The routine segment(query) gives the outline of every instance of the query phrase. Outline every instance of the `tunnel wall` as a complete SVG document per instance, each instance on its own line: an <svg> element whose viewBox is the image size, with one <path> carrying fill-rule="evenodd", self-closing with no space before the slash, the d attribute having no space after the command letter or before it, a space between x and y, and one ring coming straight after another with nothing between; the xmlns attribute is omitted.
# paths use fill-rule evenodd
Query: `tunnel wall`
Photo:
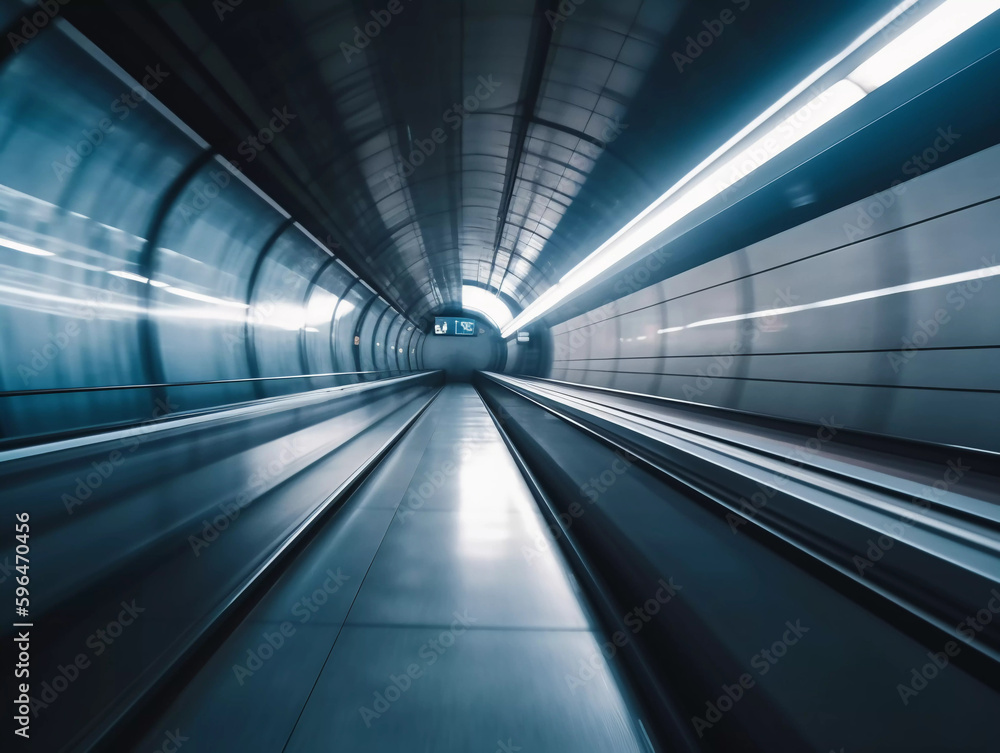
<svg viewBox="0 0 1000 753"><path fill-rule="evenodd" d="M507 348L497 329L482 319L478 319L480 333L475 337L438 336L430 335L422 344L422 359L428 369L444 371L447 380L453 382L470 382L475 371L498 371L503 369L507 356Z"/></svg>
<svg viewBox="0 0 1000 753"><path fill-rule="evenodd" d="M539 324L533 324L520 331L529 333L529 341L525 343L518 343L516 337L511 337L506 341L507 355L505 369L506 373L523 376L543 376L549 373L552 367L552 336L549 329Z"/></svg>
<svg viewBox="0 0 1000 753"><path fill-rule="evenodd" d="M205 143L151 97L162 75L153 65L147 78L137 83L69 28L52 26L0 61L0 317L0 392L121 385L165 384L341 372L396 372L417 369L422 333L380 298L227 162L207 151ZM146 419L165 403L172 410L189 410L334 384L332 380L249 382L210 386L35 396L0 396L0 432L6 438ZM16 3L2 3L0 10L14 17Z"/></svg>
<svg viewBox="0 0 1000 753"><path fill-rule="evenodd" d="M995 418L1000 412L1000 300L995 273L1000 220L996 199L1000 191L1000 148L996 146L626 296L552 327L554 358L547 377L812 422L833 421L861 430L921 440L1000 450ZM768 311L800 306L808 307L779 314ZM948 277L968 272L967 279Z"/></svg>

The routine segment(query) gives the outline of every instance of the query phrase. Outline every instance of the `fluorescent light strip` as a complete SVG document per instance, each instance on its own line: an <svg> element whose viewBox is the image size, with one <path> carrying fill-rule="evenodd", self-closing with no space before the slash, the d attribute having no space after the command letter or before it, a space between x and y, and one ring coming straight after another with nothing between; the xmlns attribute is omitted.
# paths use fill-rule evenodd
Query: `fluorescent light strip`
<svg viewBox="0 0 1000 753"><path fill-rule="evenodd" d="M867 30L839 54L815 71L732 137L691 171L598 249L595 254L625 234L659 206L677 193L719 159L817 82L821 78L914 5L919 0L905 0ZM566 275L563 280L588 261L585 260Z"/></svg>
<svg viewBox="0 0 1000 753"><path fill-rule="evenodd" d="M626 237L621 238L617 243L604 247L604 251L560 280L560 285L574 291L627 257L637 249L692 212L737 183L745 177L862 99L866 93L856 84L844 79L808 102L801 108L708 175L674 201L651 213Z"/></svg>
<svg viewBox="0 0 1000 753"><path fill-rule="evenodd" d="M41 256L56 256L53 252L45 250L9 239L4 238L0 238L0 246L16 251L32 255Z"/></svg>
<svg viewBox="0 0 1000 753"><path fill-rule="evenodd" d="M848 78L870 93L899 75L921 60L1000 9L1000 0L950 0L929 13L891 42L866 60Z"/></svg>
<svg viewBox="0 0 1000 753"><path fill-rule="evenodd" d="M696 321L687 325L658 330L659 335L681 330L754 319L775 317L804 311L843 305L886 296L917 291L956 284L1000 275L1000 265L997 265L935 278L823 300L811 303Z"/></svg>
<svg viewBox="0 0 1000 753"><path fill-rule="evenodd" d="M849 77L834 84L706 177L707 170L732 149L914 5L917 0L906 0L872 26L839 54L813 73L735 135L664 194L521 312L501 333L506 338L541 316L585 285L634 253L669 227L862 99L869 93L1000 8L1000 0L949 0L870 58L872 65L863 64ZM927 30L936 27L933 14L951 14L961 19L943 26L938 34ZM697 178L701 179L671 204L666 203Z"/></svg>

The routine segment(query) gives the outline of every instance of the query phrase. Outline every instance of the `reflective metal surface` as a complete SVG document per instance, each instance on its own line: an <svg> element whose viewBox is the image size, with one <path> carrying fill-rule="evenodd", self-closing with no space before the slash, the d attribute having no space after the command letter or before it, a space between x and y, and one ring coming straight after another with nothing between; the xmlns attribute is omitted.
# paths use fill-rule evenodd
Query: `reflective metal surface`
<svg viewBox="0 0 1000 753"><path fill-rule="evenodd" d="M335 499L338 492L433 397L437 378L430 374L322 390L56 442L0 452L1 511L4 516L29 515L30 610L34 642L31 656L33 711L32 743L37 750L88 749L135 700L148 692L229 603L237 597L302 527ZM96 637L95 630L117 620L124 604L135 605L136 614L111 627L111 643ZM64 687L60 668L82 656L88 666ZM0 541L0 564L16 564L15 539Z"/></svg>
<svg viewBox="0 0 1000 753"><path fill-rule="evenodd" d="M346 254L396 306L426 327L430 313L460 307L462 283L484 287L517 309L540 294L772 100L896 4L890 0L802 3L791 0L644 1L418 0L393 4L295 1L276 4L213 5L195 1L168 3L103 0L93 12L66 10L68 16L133 69L141 70L150 54L166 62L177 79L161 91L166 102L265 187L301 210L318 237L333 236ZM274 108L295 117L264 149L248 146L247 138L270 121ZM142 52L113 30L124 27L141 36ZM193 108L186 92L211 92Z"/></svg>
<svg viewBox="0 0 1000 753"><path fill-rule="evenodd" d="M168 403L188 411L287 392L271 383L235 382L205 390L114 391L49 400L3 397L2 393L37 389L212 381L316 373L373 371L369 329L362 344L352 345L361 312L376 296L333 258L333 252L306 234L279 208L151 96L172 73L154 65L139 81L130 78L74 29L54 24L0 62L0 310L0 430L4 439L147 418ZM389 360L380 345L377 370L409 371L416 368L416 349ZM406 319L392 309L379 336L393 319L401 326ZM387 303L367 310L379 317Z"/></svg>
<svg viewBox="0 0 1000 753"><path fill-rule="evenodd" d="M185 730L192 751L317 751L330 749L388 751L407 749L444 751L493 750L503 744L541 751L647 751L631 707L600 653L598 633L514 463L475 391L469 386L447 386L407 436L176 700L153 724L137 751L155 745L162 728ZM234 673L268 634L280 633L284 624L287 644L251 674ZM574 688L565 680L583 665L590 674ZM336 592L315 597L333 573L339 576Z"/></svg>
<svg viewBox="0 0 1000 753"><path fill-rule="evenodd" d="M30 516L30 541L0 537L0 593L31 587L31 749L64 753L207 751L629 751L993 751L1000 685L998 498L1000 145L1000 11L919 60L820 127L755 167L655 233L506 342L485 319L517 316L718 147L901 0L291 0L255 3L238 0L0 0L0 514ZM476 338L433 337L435 315L479 321ZM872 48L945 0L920 0L870 40ZM30 579L13 567L30 542Z"/></svg>
<svg viewBox="0 0 1000 753"><path fill-rule="evenodd" d="M832 420L850 428L931 442L999 451L1000 441L994 418L1000 408L1000 264L997 253L1000 147L995 147L906 182L886 193L856 203L626 296L554 327L554 358L548 377L817 423Z"/></svg>
<svg viewBox="0 0 1000 753"><path fill-rule="evenodd" d="M676 713L655 717L666 737L676 728L692 750L818 751L991 750L996 733L991 720L1000 712L1000 684L997 679L996 574L1000 545L991 517L996 515L997 467L987 456L962 454L964 472L950 476L949 497L939 495L944 452L928 463L897 456L895 468L880 466L875 452L844 458L844 442L803 426L785 436L787 447L776 451L770 430L759 432L752 418L728 417L729 426L750 427L736 448L715 423L723 412L666 410L637 397L617 396L609 409L596 391L513 379L517 392L505 389L503 378L479 386L539 480L552 494L565 536L573 537L601 578L613 581L614 619L642 645L645 665L664 686ZM654 599L665 578L678 587L676 597L659 606ZM599 436L580 430L580 422L591 429L615 409L622 411ZM949 569L960 564L978 581L973 587ZM939 523L950 532L933 544L927 538ZM978 488L970 466L980 469L990 486ZM835 478L806 472L835 465ZM677 431L676 417L686 418L692 433ZM856 533L846 531L847 520L863 523ZM746 464L734 473L725 460ZM561 408L557 416L535 401ZM976 522L961 507L979 510ZM932 567L914 551L938 560ZM956 528L976 539L962 541ZM891 487L905 483L906 494Z"/></svg>

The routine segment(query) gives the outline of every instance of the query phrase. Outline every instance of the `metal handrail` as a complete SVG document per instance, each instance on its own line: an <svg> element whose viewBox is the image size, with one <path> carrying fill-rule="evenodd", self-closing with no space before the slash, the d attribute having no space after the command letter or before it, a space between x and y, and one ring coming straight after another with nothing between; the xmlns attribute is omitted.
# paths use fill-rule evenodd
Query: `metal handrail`
<svg viewBox="0 0 1000 753"><path fill-rule="evenodd" d="M292 375L268 377L230 379L226 380L214 380L152 384L95 386L87 387L54 388L0 392L0 398L72 393L140 389L159 389L175 387L201 386L297 379L377 374L416 373L423 370L397 370L385 370L350 372L339 372L319 374Z"/></svg>

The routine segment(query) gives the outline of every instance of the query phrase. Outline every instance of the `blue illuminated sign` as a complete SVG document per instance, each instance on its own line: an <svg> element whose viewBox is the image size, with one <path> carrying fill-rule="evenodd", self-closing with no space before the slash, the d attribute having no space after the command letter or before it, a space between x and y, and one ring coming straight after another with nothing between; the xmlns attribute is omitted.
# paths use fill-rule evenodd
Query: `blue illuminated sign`
<svg viewBox="0 0 1000 753"><path fill-rule="evenodd" d="M434 335L477 336L478 325L476 321L472 319L460 318L450 318L436 317L434 327Z"/></svg>

